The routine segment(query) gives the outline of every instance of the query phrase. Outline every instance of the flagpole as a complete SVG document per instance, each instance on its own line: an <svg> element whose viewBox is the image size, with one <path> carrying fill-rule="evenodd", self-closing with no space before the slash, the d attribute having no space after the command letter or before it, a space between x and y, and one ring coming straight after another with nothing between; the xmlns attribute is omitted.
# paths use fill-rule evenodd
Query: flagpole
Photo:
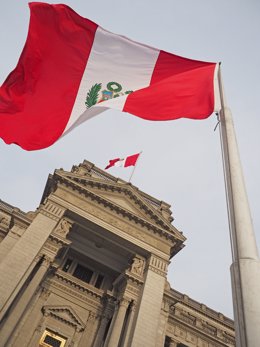
<svg viewBox="0 0 260 347"><path fill-rule="evenodd" d="M142 153L142 150L139 154L139 155L134 166L131 174L129 180L129 184L131 180L134 173L135 169L137 165L137 163Z"/></svg>
<svg viewBox="0 0 260 347"><path fill-rule="evenodd" d="M234 314L236 339L236 347L260 347L260 263L251 217L243 175L232 117L230 109L226 105L221 75L219 66L218 78L221 103L220 120L220 133L226 193L232 256L231 275L232 290Z"/></svg>

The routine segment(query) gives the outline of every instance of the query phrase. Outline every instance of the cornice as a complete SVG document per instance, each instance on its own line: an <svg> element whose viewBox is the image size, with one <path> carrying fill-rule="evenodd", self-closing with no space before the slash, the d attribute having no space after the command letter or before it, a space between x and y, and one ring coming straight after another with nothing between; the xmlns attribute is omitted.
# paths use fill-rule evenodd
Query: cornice
<svg viewBox="0 0 260 347"><path fill-rule="evenodd" d="M235 346L235 339L233 336L233 344L231 341L227 342L227 338L225 332L223 332L223 336L222 337L215 335L214 336L208 333L204 330L195 325L193 326L182 320L177 318L175 316L170 318L170 322L168 321L167 325L166 330L168 333L176 335L176 331L174 330L177 328L181 330L179 331L184 333L184 335L188 333L192 335L196 338L198 339L199 338L206 342L210 344L214 343L214 346L218 347L231 346ZM180 333L180 338L182 339L186 342L187 338ZM198 341L195 345L193 341L194 346L199 346Z"/></svg>
<svg viewBox="0 0 260 347"><path fill-rule="evenodd" d="M9 220L8 227L10 228L15 224L16 224L24 228L28 227L32 221L33 219L32 214L36 214L38 212L28 212L26 213L21 210L20 209L9 204L5 202L0 199L0 215L2 212L3 216L3 217L7 216Z"/></svg>
<svg viewBox="0 0 260 347"><path fill-rule="evenodd" d="M213 310L198 302L190 298L186 295L179 292L171 288L170 290L165 290L164 295L164 296L169 304L170 304L172 300L172 306L174 306L178 304L179 303L183 305L185 307L187 307L196 312L221 325L225 326L229 329L234 330L234 322L230 318L226 317L222 314Z"/></svg>

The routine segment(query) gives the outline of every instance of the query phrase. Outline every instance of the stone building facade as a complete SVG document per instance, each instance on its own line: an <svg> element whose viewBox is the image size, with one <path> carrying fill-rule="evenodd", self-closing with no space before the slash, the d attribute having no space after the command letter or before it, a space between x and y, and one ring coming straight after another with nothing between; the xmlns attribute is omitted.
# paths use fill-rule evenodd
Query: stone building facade
<svg viewBox="0 0 260 347"><path fill-rule="evenodd" d="M0 347L148 347L210 347L235 346L233 321L221 314L172 289L167 281L167 269L171 258L182 249L185 238L171 223L172 219L169 205L146 194L131 184L112 176L96 167L89 161L85 161L68 172L61 169L49 176L40 205L36 211L26 213L0 200Z"/></svg>

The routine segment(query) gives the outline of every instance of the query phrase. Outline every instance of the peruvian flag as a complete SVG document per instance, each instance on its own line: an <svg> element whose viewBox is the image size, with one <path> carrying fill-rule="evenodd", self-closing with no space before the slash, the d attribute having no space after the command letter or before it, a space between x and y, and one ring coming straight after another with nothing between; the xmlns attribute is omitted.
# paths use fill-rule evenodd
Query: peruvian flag
<svg viewBox="0 0 260 347"><path fill-rule="evenodd" d="M135 166L140 155L140 153L136 154L135 154L122 159L118 158L117 158L110 160L109 159L109 163L105 168L105 170L110 168L114 166L119 167L124 167Z"/></svg>
<svg viewBox="0 0 260 347"><path fill-rule="evenodd" d="M91 21L80 16L67 6L62 4L33 3L29 4L31 12L28 36L17 66L9 75L0 88L0 136L8 144L14 143L27 150L41 149L49 146L82 122L110 108L117 109L148 120L159 121L173 120L183 117L194 119L204 119L213 113L215 103L214 80L217 64L187 59L131 40L125 37L111 33Z"/></svg>

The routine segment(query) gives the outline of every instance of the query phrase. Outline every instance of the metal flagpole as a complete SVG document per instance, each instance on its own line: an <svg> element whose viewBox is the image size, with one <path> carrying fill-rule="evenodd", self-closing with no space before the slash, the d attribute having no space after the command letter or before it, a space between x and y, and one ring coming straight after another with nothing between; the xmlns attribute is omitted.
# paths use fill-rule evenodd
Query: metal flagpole
<svg viewBox="0 0 260 347"><path fill-rule="evenodd" d="M137 165L137 163L142 153L142 151L140 152L135 164L129 179L129 184L131 180L134 173L135 169Z"/></svg>
<svg viewBox="0 0 260 347"><path fill-rule="evenodd" d="M229 108L225 105L225 99L220 69L219 66L218 79L221 103L220 120L220 133L226 192L227 206L228 212L232 254L231 277L235 327L236 339L236 347L260 347L260 262L250 212L238 150L231 112Z"/></svg>

